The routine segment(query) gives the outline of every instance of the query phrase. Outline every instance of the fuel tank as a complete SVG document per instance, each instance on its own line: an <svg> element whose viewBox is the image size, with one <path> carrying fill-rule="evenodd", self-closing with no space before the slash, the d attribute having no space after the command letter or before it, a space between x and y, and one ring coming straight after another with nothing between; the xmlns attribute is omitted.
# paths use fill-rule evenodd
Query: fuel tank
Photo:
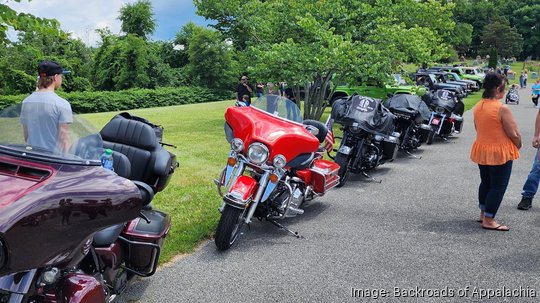
<svg viewBox="0 0 540 303"><path fill-rule="evenodd" d="M281 154L288 160L292 160L300 154L311 153L317 150L319 146L319 142L317 138L306 130L302 124L282 118L274 116L268 113L258 109L250 107L231 107L226 110L225 117L226 121L232 128L234 133L234 137L243 140L244 144L244 152L247 152L249 145L255 142L259 142L264 144L268 147L270 154L268 159L273 159L276 155Z"/></svg>
<svg viewBox="0 0 540 303"><path fill-rule="evenodd" d="M4 248L5 260L0 266L0 276L25 270L47 266L67 267L77 264L88 253L94 233L106 227L128 221L138 216L142 203L139 191L133 183L98 165L60 164L18 158L0 154L0 197L0 233Z"/></svg>

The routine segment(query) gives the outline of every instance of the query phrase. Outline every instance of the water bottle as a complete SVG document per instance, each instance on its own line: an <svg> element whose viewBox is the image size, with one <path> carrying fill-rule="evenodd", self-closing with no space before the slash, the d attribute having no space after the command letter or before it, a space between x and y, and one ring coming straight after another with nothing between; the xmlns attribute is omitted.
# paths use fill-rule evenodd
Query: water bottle
<svg viewBox="0 0 540 303"><path fill-rule="evenodd" d="M103 167L112 171L114 171L113 164L113 158L112 153L114 152L110 149L105 149L105 150L101 156L100 158L102 167Z"/></svg>

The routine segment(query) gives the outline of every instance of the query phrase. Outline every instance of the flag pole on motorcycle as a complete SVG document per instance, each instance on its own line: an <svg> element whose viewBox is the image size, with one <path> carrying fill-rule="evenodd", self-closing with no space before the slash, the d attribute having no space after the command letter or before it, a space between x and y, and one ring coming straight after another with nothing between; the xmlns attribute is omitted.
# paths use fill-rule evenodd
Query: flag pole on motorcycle
<svg viewBox="0 0 540 303"><path fill-rule="evenodd" d="M328 130L327 134L324 141L324 146L325 150L329 153L333 151L333 145L335 144L335 140L332 127L333 121L333 119L329 116L325 124Z"/></svg>

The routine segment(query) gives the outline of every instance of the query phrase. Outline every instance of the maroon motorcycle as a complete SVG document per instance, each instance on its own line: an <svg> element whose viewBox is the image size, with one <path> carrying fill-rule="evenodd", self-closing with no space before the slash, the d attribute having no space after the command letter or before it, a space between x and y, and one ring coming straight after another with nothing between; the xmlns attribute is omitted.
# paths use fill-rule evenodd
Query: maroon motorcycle
<svg viewBox="0 0 540 303"><path fill-rule="evenodd" d="M98 133L77 117L70 126L71 146L70 151L58 152L26 144L16 107L0 111L0 240L0 302L113 302L126 287L131 279L137 276L148 277L155 273L162 245L170 227L170 216L149 206L154 194L164 189L177 166L176 157L163 148L161 140L162 129L141 118L124 113L116 116ZM113 150L114 171L103 168L99 159L105 147Z"/></svg>

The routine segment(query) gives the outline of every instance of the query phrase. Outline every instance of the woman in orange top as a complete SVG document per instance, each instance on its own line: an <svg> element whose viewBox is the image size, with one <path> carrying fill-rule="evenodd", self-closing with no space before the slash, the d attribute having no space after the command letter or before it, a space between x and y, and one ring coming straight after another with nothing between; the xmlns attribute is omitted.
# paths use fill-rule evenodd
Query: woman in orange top
<svg viewBox="0 0 540 303"><path fill-rule="evenodd" d="M508 107L499 101L505 96L506 80L503 75L491 72L486 75L484 82L483 98L473 109L474 120L477 136L472 148L470 155L471 160L479 165L481 182L479 188L480 221L484 229L503 231L509 231L508 227L497 223L494 219L502 200L510 178L513 160L519 158L519 148L521 148L521 138L511 111Z"/></svg>

